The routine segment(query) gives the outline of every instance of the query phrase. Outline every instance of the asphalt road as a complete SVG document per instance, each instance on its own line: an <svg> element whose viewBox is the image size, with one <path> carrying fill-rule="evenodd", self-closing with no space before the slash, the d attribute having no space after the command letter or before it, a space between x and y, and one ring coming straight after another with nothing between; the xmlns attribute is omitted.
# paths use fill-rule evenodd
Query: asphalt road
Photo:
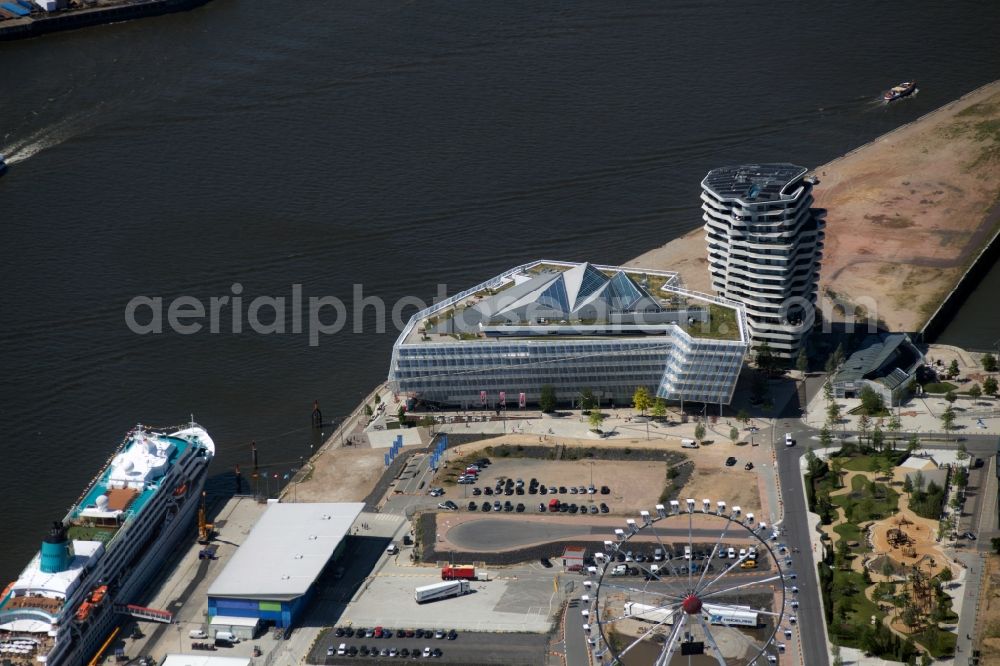
<svg viewBox="0 0 1000 666"><path fill-rule="evenodd" d="M566 666L587 666L591 663L588 645L586 641L587 637L583 629L584 620L580 612L584 607L579 598L573 598L568 601L564 622L564 642L566 661Z"/></svg>
<svg viewBox="0 0 1000 666"><path fill-rule="evenodd" d="M459 548L472 551L505 550L536 543L541 543L586 535L613 539L616 525L592 525L581 519L580 524L537 522L491 518L484 518L480 520L471 520L457 525L448 532L448 540ZM686 528L659 528L643 530L642 536L650 536L656 534L662 538L687 542L690 531ZM716 543L720 533L720 529L692 529L690 535L704 543ZM734 530L730 536L733 542L746 541L749 535ZM652 543L646 543L650 550L656 546ZM619 527L625 528L624 518Z"/></svg>
<svg viewBox="0 0 1000 666"><path fill-rule="evenodd" d="M785 426L781 421L776 425L775 439L783 438L783 432L791 432L797 446L785 447L781 441L776 443L777 464L784 507L784 517L782 525L784 529L783 542L792 552L793 566L786 569L786 573L796 573L795 584L799 587L797 617L797 627L792 631L797 633L805 664L819 666L828 666L829 660L823 612L814 561L818 561L820 553L813 553L807 519L807 509L800 472L800 460L814 431L803 427L800 422L789 420Z"/></svg>

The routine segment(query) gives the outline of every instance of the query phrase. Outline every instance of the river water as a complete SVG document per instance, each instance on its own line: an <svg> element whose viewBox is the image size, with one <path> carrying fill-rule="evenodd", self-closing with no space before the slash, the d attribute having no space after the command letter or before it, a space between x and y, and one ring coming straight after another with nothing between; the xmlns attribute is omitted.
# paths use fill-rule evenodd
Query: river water
<svg viewBox="0 0 1000 666"><path fill-rule="evenodd" d="M428 300L444 282L452 292L534 257L620 263L699 225L699 182L708 168L739 161L788 161L815 166L998 77L1000 3L913 1L901 12L886 3L676 2L473 3L378 0L295 3L218 0L192 12L0 44L0 147L13 166L0 183L0 313L0 461L8 507L0 556L0 582L16 576L53 519L61 517L128 428L137 422L173 425L194 416L218 441L217 473L249 461L249 440L283 476L320 440L307 427L313 399L319 400L328 421L346 413L386 374L395 326L378 331L374 307L354 317L354 284L391 306L406 294ZM311 347L308 334L236 332L224 316L216 333L136 335L125 324L125 306L136 296L198 299L233 295L238 282L246 303L259 296L335 296L346 302L345 329ZM887 107L876 100L883 88L913 76L921 82L918 96ZM992 333L978 340L979 318L946 335L973 345L993 343L997 321L992 307Z"/></svg>

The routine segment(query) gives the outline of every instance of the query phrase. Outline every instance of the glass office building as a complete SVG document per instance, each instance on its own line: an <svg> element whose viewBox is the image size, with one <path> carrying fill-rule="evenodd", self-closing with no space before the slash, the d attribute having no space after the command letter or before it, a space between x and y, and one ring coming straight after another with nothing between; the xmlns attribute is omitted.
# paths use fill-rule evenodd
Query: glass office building
<svg viewBox="0 0 1000 666"><path fill-rule="evenodd" d="M506 406L516 407L523 393L525 403L537 403L543 385L553 385L561 403L578 402L582 391L589 389L604 404L630 405L635 388L642 386L664 399L729 404L749 343L743 307L737 303L681 289L676 273L544 260L521 265L414 315L395 342L389 375L390 385L398 395L441 404L467 407L496 406L503 393Z"/></svg>

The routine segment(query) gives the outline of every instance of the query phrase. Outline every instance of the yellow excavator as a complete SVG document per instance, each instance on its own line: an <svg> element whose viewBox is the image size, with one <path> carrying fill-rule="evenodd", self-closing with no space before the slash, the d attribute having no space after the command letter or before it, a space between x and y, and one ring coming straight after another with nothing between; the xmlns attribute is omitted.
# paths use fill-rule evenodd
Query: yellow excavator
<svg viewBox="0 0 1000 666"><path fill-rule="evenodd" d="M214 525L206 521L206 494L203 490L201 504L198 513L198 543L202 545L209 544L213 536L213 531Z"/></svg>

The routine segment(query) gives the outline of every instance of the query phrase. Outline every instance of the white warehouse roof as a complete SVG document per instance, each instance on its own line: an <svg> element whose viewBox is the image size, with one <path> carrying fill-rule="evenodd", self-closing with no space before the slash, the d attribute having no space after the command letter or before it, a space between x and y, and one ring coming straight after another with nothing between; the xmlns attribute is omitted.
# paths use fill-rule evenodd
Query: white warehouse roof
<svg viewBox="0 0 1000 666"><path fill-rule="evenodd" d="M205 654L172 654L167 655L161 666L249 666L251 661L250 658L233 657L224 657Z"/></svg>
<svg viewBox="0 0 1000 666"><path fill-rule="evenodd" d="M277 503L270 505L226 566L209 588L208 593L210 597L281 600L290 600L305 594L322 570L364 507L364 503Z"/></svg>

